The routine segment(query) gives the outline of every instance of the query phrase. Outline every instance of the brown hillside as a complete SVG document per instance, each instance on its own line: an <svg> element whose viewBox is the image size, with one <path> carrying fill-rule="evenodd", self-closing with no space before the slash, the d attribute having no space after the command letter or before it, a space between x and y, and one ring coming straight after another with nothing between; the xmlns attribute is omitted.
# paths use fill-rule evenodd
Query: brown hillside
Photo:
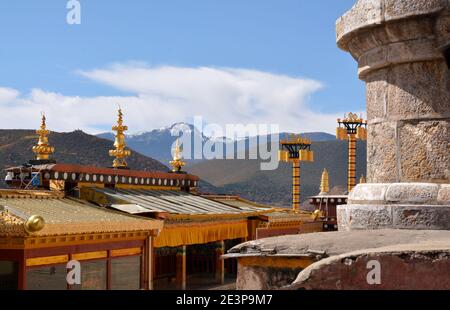
<svg viewBox="0 0 450 310"><path fill-rule="evenodd" d="M78 130L73 132L63 133L52 132L49 137L50 144L55 147L55 153L52 157L60 163L71 163L104 167L112 166L112 159L108 154L108 150L112 148L112 142L107 140L96 137ZM5 174L3 170L8 167L18 165L25 163L30 159L34 159L34 155L31 150L32 146L37 142L37 137L34 130L0 130L0 167L2 171L0 173L0 186L4 186L4 178ZM147 170L166 171L169 169L165 165L151 158L145 156L133 151L131 156L128 160L128 164L130 168L141 170Z"/></svg>

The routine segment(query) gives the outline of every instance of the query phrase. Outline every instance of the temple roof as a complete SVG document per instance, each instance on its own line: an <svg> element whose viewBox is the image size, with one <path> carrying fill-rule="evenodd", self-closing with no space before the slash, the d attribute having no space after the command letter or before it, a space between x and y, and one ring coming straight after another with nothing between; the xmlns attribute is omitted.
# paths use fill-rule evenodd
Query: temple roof
<svg viewBox="0 0 450 310"><path fill-rule="evenodd" d="M32 234L34 236L44 236L78 234L147 231L155 229L162 229L163 221L141 218L106 209L72 198L63 198L48 192L38 191L6 191L0 190L0 236L27 236L24 225L28 218L34 215L39 215L44 219L45 223L43 229Z"/></svg>
<svg viewBox="0 0 450 310"><path fill-rule="evenodd" d="M209 199L199 196L180 191L139 190L135 189L119 189L95 188L91 187L81 189L81 198L89 201L98 203L100 205L115 208L132 213L133 209L137 213L154 213L167 213L168 217L173 219L189 217L209 217L213 219L223 216L231 218L240 218L258 215L267 211L267 209L255 208L233 206Z"/></svg>
<svg viewBox="0 0 450 310"><path fill-rule="evenodd" d="M273 207L268 206L264 205L251 201L245 199L238 196L224 195L202 195L202 197L206 198L229 205L236 207L242 210L255 211L261 211L261 209L266 209L267 211L272 210L273 210Z"/></svg>
<svg viewBox="0 0 450 310"><path fill-rule="evenodd" d="M310 212L294 212L293 210L285 208L276 208L251 201L245 199L238 196L220 195L205 195L204 197L233 206L239 208L243 210L254 211L258 211L262 213L258 216L262 219L271 222L298 222L306 220L309 221L310 219Z"/></svg>

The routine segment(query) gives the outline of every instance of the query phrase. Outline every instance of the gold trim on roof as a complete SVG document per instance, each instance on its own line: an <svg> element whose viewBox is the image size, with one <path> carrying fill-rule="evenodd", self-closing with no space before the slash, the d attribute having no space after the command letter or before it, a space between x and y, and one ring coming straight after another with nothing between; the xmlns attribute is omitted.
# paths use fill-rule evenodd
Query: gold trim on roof
<svg viewBox="0 0 450 310"><path fill-rule="evenodd" d="M145 240L149 235L153 236L157 236L157 230L147 231L143 231L127 232L126 231L109 233L101 233L68 235L52 236L30 236L26 237L22 236L13 236L15 237L1 235L0 240L0 249L26 249L43 248L74 245L85 244L95 244L111 242L137 240Z"/></svg>
<svg viewBox="0 0 450 310"><path fill-rule="evenodd" d="M69 258L69 255L65 254L66 255L61 255L42 257L30 258L26 259L26 266L29 267L37 266L46 265L60 264L68 262Z"/></svg>
<svg viewBox="0 0 450 310"><path fill-rule="evenodd" d="M239 238L244 238L248 237L248 229L246 220L241 221L225 222L208 224L204 223L199 225L168 225L164 227L159 236L154 239L154 247L158 248L163 247L172 247L184 245L203 244L216 241L236 239Z"/></svg>

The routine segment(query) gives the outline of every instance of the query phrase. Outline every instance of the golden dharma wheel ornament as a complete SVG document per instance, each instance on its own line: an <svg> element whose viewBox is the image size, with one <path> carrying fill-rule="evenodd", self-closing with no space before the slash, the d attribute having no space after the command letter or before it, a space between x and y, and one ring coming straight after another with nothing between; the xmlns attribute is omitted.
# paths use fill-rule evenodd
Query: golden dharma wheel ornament
<svg viewBox="0 0 450 310"><path fill-rule="evenodd" d="M338 119L337 121L339 125L336 132L336 136L338 140L344 140L348 141L348 193L356 186L356 140L367 140L367 121L362 118L362 114L359 118L358 115L354 113L350 113L344 116L344 119Z"/></svg>
<svg viewBox="0 0 450 310"><path fill-rule="evenodd" d="M314 162L314 154L311 148L311 140L304 138L300 135L296 135L292 134L291 136L287 135L285 139L280 141L279 160L284 162L288 162L292 163L292 207L294 211L300 211L300 162Z"/></svg>
<svg viewBox="0 0 450 310"><path fill-rule="evenodd" d="M30 234L37 232L43 229L45 225L45 221L42 216L36 215L32 215L32 216L28 218L26 222L24 224L24 228L27 233Z"/></svg>

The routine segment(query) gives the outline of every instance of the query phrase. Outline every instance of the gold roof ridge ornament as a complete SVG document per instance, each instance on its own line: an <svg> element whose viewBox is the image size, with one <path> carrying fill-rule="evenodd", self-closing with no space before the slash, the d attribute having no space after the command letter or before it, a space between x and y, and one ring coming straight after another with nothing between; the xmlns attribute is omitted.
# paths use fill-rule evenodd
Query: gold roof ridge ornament
<svg viewBox="0 0 450 310"><path fill-rule="evenodd" d="M46 119L45 114L42 114L41 124L39 129L35 131L37 132L35 133L39 135L38 144L34 146L33 146L32 150L36 155L36 160L48 160L50 155L54 153L54 147L50 146L48 142L48 136L50 133L50 131L46 129Z"/></svg>
<svg viewBox="0 0 450 310"><path fill-rule="evenodd" d="M327 195L329 192L329 175L327 169L324 169L322 174L320 188L320 194L318 195Z"/></svg>
<svg viewBox="0 0 450 310"><path fill-rule="evenodd" d="M45 221L43 217L39 215L32 215L28 217L28 216L21 212L20 212L15 209L6 206L4 212L9 215L16 219L13 223L20 223L22 224L25 231L28 235L31 235L42 230L45 226Z"/></svg>
<svg viewBox="0 0 450 310"><path fill-rule="evenodd" d="M124 132L128 130L128 127L125 125L123 125L123 115L120 107L118 111L117 125L112 126L112 130L116 132L114 145L115 149L113 150L109 150L109 156L114 157L113 164L113 168L126 168L127 166L126 157L128 157L132 154L130 150L126 149L125 136Z"/></svg>
<svg viewBox="0 0 450 310"><path fill-rule="evenodd" d="M182 159L182 150L179 144L179 139L176 139L176 144L175 146L173 160L169 162L170 166L174 167L173 168L172 171L176 173L182 172L181 171L182 167L186 165L186 164Z"/></svg>

